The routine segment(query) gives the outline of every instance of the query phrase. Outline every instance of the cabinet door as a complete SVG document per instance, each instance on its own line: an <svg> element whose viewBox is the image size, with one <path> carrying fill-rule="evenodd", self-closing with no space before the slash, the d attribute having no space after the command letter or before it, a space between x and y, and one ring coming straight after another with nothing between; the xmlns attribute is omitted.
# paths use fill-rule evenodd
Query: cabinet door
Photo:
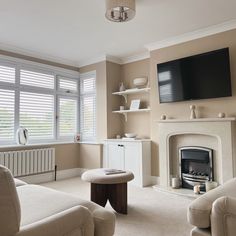
<svg viewBox="0 0 236 236"><path fill-rule="evenodd" d="M133 172L134 176L133 184L140 185L141 185L141 148L141 144L135 143L129 143L124 146L125 151L125 169L130 171Z"/></svg>
<svg viewBox="0 0 236 236"><path fill-rule="evenodd" d="M109 143L108 146L107 154L108 162L108 168L120 169L124 169L124 148L118 143Z"/></svg>

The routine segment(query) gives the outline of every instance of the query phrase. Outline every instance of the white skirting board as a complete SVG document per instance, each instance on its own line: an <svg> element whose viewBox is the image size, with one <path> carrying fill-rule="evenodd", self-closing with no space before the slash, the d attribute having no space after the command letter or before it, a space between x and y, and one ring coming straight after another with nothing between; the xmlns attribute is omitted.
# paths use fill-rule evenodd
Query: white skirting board
<svg viewBox="0 0 236 236"><path fill-rule="evenodd" d="M18 178L30 184L36 184L48 182L54 181L54 172L51 172L49 173L40 174L36 175L32 175ZM82 173L86 171L88 169L80 168L75 168L71 169L61 170L57 171L57 180L61 180L69 178L78 177L82 175Z"/></svg>
<svg viewBox="0 0 236 236"><path fill-rule="evenodd" d="M152 185L159 185L160 183L160 177L158 176L151 176L151 181L150 181Z"/></svg>

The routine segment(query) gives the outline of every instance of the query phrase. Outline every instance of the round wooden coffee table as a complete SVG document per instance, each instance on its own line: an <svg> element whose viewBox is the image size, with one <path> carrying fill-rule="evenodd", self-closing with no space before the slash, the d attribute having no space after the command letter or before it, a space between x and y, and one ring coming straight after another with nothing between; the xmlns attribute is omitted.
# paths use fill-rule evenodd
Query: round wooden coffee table
<svg viewBox="0 0 236 236"><path fill-rule="evenodd" d="M81 177L83 180L91 183L91 201L92 201L104 207L108 200L115 211L122 214L127 214L127 182L131 181L134 177L133 173L129 171L125 171L124 173L119 173L106 175L105 171L106 169L101 168L97 169L89 170L83 173Z"/></svg>

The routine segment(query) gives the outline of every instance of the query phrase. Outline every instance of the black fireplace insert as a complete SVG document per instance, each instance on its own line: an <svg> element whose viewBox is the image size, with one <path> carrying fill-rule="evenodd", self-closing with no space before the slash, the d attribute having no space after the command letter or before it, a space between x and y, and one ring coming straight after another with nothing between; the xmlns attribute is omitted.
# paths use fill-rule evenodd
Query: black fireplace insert
<svg viewBox="0 0 236 236"><path fill-rule="evenodd" d="M190 147L181 147L179 150L179 161L180 165L179 167L180 175L182 183L182 187L185 188L193 189L193 185L200 184L201 188L201 191L205 191L205 182L208 181L212 181L214 180L213 171L213 150L208 148L202 147L192 146Z"/></svg>

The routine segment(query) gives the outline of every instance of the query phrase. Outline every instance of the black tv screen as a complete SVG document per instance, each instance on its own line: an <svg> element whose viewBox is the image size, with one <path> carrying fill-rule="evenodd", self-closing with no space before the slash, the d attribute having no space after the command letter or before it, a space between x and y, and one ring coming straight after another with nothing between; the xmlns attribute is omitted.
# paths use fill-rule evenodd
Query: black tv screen
<svg viewBox="0 0 236 236"><path fill-rule="evenodd" d="M158 78L158 82L160 102L161 103L173 102L190 100L214 98L232 96L231 85L230 72L229 49L227 48L222 49L184 58L163 63L157 65Z"/></svg>

